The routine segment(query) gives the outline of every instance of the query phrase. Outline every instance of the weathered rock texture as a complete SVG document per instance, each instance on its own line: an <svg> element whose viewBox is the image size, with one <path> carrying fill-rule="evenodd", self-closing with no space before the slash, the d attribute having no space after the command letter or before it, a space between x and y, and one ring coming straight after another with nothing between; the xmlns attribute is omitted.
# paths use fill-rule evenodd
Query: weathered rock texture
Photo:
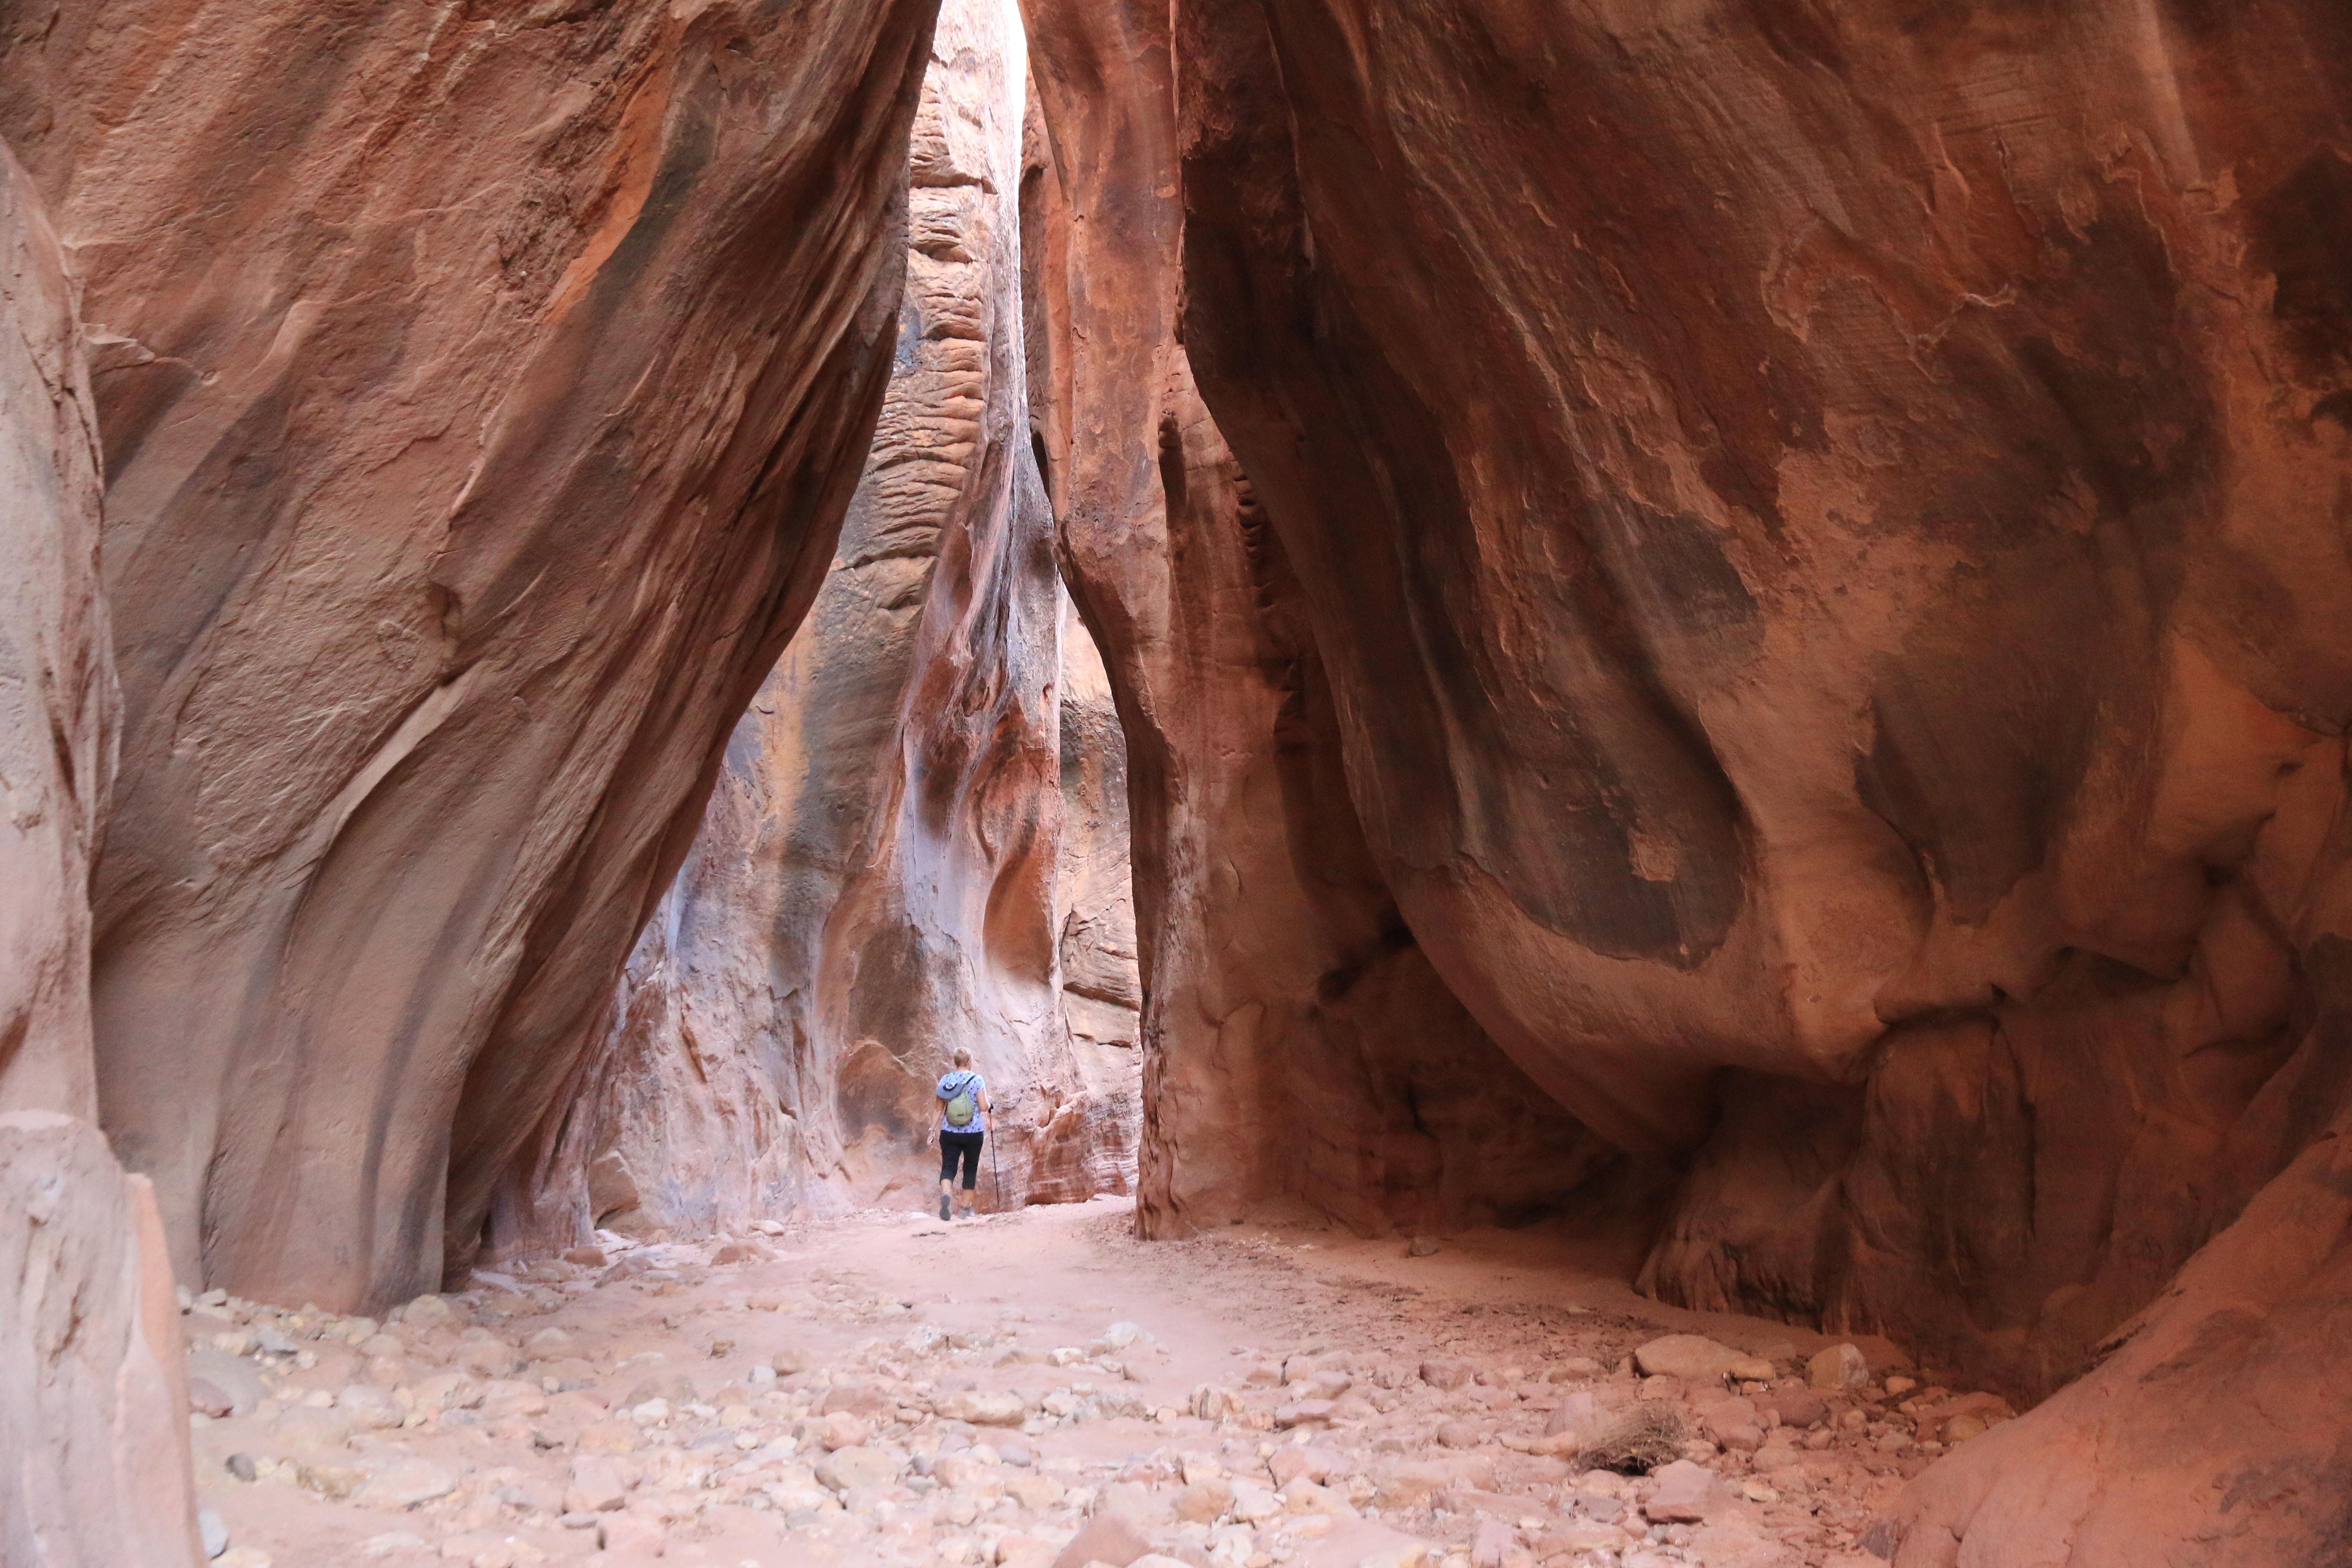
<svg viewBox="0 0 2352 1568"><path fill-rule="evenodd" d="M71 279L41 204L14 157L0 145L0 1562L15 1567L198 1563L176 1301L151 1185L122 1173L98 1128L89 1004L89 864L112 777L116 694L99 584L100 487L95 420Z"/></svg>
<svg viewBox="0 0 2352 1568"><path fill-rule="evenodd" d="M822 577L888 368L902 254L895 212L930 15L922 0L436 8L401 4L190 8L173 0L103 0L70 7L0 3L0 128L29 166L83 274L109 484L106 564L126 707L121 795L97 883L96 999L104 1121L127 1163L155 1175L180 1271L258 1296L344 1307L410 1295L474 1252L492 1191L568 1087L626 952L693 834L727 729L774 661Z"/></svg>
<svg viewBox="0 0 2352 1568"><path fill-rule="evenodd" d="M112 779L117 715L115 679L99 578L100 479L97 435L72 283L40 203L15 158L0 145L0 1110L41 1107L91 1120L98 1112L90 1035L89 868Z"/></svg>
<svg viewBox="0 0 2352 1568"><path fill-rule="evenodd" d="M174 1285L152 1183L121 1171L97 1126L51 1110L0 1111L0 1560L16 1568L71 1568L119 1564L173 1568L201 1563L188 1439L185 1363Z"/></svg>
<svg viewBox="0 0 2352 1568"><path fill-rule="evenodd" d="M1586 1181L1622 1174L1622 1161L1532 1086L1453 998L1420 951L1369 858L1343 781L1331 695L1282 542L1195 392L1176 331L1178 234L1176 121L1166 7L1040 3L1028 9L1046 141L1026 185L1040 331L1031 370L1071 594L1100 642L1129 741L1139 952L1145 981L1145 1110L1141 1224L1160 1236L1222 1223L1272 1197L1300 1196L1368 1231L1519 1217L1554 1207Z"/></svg>
<svg viewBox="0 0 2352 1568"><path fill-rule="evenodd" d="M1003 1110L982 1190L991 1203L1075 1199L1132 1186L1135 1110L1132 1025L1119 1037L1115 1005L1137 1005L1125 853L1103 843L1125 820L1101 795L1119 776L1116 721L1068 690L1048 511L1027 433L1018 212L1024 74L1017 16L999 0L953 0L942 9L911 141L908 277L898 357L865 478L852 501L835 564L805 623L739 725L696 844L629 963L602 1078L574 1114L555 1180L586 1201L570 1218L640 1233L697 1234L806 1204L838 1208L936 1179L934 1082L958 1045L971 1047ZM1066 966L1108 1046L1075 1048L1058 999ZM1065 789L1077 795L1071 855L1064 858Z"/></svg>
<svg viewBox="0 0 2352 1568"><path fill-rule="evenodd" d="M1126 747L1106 666L1074 605L1065 594L1060 619L1062 658L1058 694L1062 819L1054 905L1063 1008L1073 1037L1103 1068L1123 1075L1132 1068L1140 1037L1141 988L1135 920Z"/></svg>
<svg viewBox="0 0 2352 1568"><path fill-rule="evenodd" d="M2345 1095L2342 731L2352 716L2352 26L2334 5L1751 5L1187 0L1177 8L1184 116L1185 344L1297 580L1372 863L1444 982L1528 1075L1612 1140L1696 1160L1645 1280L1661 1294L1887 1329L1942 1362L2035 1394L2091 1366L2118 1322L2156 1303L2102 1370L1929 1489L1914 1563L2310 1562L2342 1539L2352 1425L2305 1395L2227 1415L2222 1389L2287 1391L2335 1350L2341 1217L2326 1197Z"/></svg>

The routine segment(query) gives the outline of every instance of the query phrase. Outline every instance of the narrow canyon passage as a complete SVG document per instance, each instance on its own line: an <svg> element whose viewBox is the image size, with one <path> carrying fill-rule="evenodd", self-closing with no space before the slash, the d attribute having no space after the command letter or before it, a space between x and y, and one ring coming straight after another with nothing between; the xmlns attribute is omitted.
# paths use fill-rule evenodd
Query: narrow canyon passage
<svg viewBox="0 0 2352 1568"><path fill-rule="evenodd" d="M359 1560L1029 1568L2296 1568L2352 1554L2352 1420L2335 1394L2352 1331L2352 28L2340 0L0 0L0 1568L299 1568ZM941 1077L965 1053L989 1087L976 1219L940 1212Z"/></svg>

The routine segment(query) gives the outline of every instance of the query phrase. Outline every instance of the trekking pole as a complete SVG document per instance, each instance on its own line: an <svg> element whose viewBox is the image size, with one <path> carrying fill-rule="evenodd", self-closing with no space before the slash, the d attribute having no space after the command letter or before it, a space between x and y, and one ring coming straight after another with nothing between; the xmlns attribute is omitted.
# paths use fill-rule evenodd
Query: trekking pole
<svg viewBox="0 0 2352 1568"><path fill-rule="evenodd" d="M992 1126L986 1140L990 1153L997 1200L997 1212L1005 1212L1001 1169L1001 1156L998 1150L996 1135Z"/></svg>

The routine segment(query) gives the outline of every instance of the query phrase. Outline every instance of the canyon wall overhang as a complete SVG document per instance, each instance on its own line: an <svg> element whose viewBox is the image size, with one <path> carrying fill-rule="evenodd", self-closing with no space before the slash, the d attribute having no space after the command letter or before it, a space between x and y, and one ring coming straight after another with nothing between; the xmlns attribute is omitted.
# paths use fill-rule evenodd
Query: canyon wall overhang
<svg viewBox="0 0 2352 1568"><path fill-rule="evenodd" d="M2326 1196L2346 1093L2343 729L2352 715L2352 30L2337 5L1560 5L1187 0L1175 12L1183 133L1183 337L1202 391L1299 579L1371 858L1438 973L1517 1064L1598 1131L1691 1166L1643 1282L1662 1296L1892 1331L1929 1357L2031 1395L2101 1369L1964 1462L1930 1471L1904 1563L2042 1561L2300 1562L2340 1528L2347 1424L2294 1385L2294 1367L2334 1358L2341 1219Z"/></svg>
<svg viewBox="0 0 2352 1568"><path fill-rule="evenodd" d="M1024 209L1034 288L1031 387L1052 486L1065 579L1103 652L1128 742L1138 952L1144 983L1145 1121L1138 1224L1150 1235L1176 1236L1235 1220L1273 1200L1303 1200L1366 1234L1544 1215L1604 1189L1643 1213L1635 1168L1528 1079L1438 978L1368 853L1342 767L1339 713L1282 534L1202 400L1177 330L1181 237L1176 71L1166 5L1039 0L1026 7L1045 141Z"/></svg>
<svg viewBox="0 0 2352 1568"><path fill-rule="evenodd" d="M980 1194L993 1208L1131 1188L1135 1131L1132 923L1125 919L1124 801L1103 800L1104 757L1119 752L1115 719L1072 703L1065 632L1047 505L1029 437L1021 260L1026 50L1012 0L948 0L940 14L908 154L908 276L896 355L875 438L822 591L735 731L693 847L632 953L610 1027L574 1100L550 1109L539 1156L519 1163L493 1207L492 1244L502 1252L572 1245L594 1224L635 1236L709 1234L801 1213L925 1200L938 1170L936 1083L959 1047L971 1049L998 1110ZM1074 1040L1064 1015L1066 963L1097 991L1126 995L1124 1045Z"/></svg>
<svg viewBox="0 0 2352 1568"><path fill-rule="evenodd" d="M862 460L894 347L904 149L932 16L921 0L678 5L646 0L529 15L398 5L212 8L107 0L23 21L0 8L0 126L40 185L82 277L109 487L105 561L125 703L121 785L96 886L99 1100L119 1152L156 1180L180 1272L257 1296L346 1307L402 1300L472 1255L492 1185L574 1076L629 946L689 840L726 735L815 591Z"/></svg>

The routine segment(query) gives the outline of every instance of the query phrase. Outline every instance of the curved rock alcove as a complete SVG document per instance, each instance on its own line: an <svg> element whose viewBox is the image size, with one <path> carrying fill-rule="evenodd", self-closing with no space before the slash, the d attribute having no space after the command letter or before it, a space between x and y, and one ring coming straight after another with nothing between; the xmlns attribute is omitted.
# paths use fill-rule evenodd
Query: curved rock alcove
<svg viewBox="0 0 2352 1568"><path fill-rule="evenodd" d="M621 1563L756 1536L793 1562L1570 1564L2306 1564L2344 1549L2352 1436L2330 1393L2352 1314L2342 1130L2352 1048L2335 1030L2352 613L2352 28L2331 3L1488 0L656 0L435 6L0 5L0 542L11 568L0 605L0 1563L170 1563L223 1554L217 1489L290 1481L279 1563L360 1551L346 1510L405 1510L365 1552ZM793 1289L852 1317L860 1247L935 1214L934 1079L962 1047L996 1094L980 1226L903 1234L964 1260L909 1315L1081 1277L1183 1275L1201 1343L1125 1321L1041 1352L1000 1317L856 1350L814 1337L711 1389L674 1365L740 1359L744 1333L696 1326ZM1376 1352L1339 1306L1275 1355L1243 1277L1276 1246L1350 1258L1333 1289L1394 1308ZM640 1316L625 1353L596 1302L705 1289L723 1266L769 1283ZM1108 1369L1150 1391L1013 1396L1029 1365ZM1097 1251L964 1284L991 1236ZM1477 1370L1455 1322L1549 1280ZM1258 1354L1172 1392L1153 1384L1221 1332ZM1566 1436L1650 1402L1654 1453ZM1096 1476L1082 1428L1139 1422Z"/></svg>

